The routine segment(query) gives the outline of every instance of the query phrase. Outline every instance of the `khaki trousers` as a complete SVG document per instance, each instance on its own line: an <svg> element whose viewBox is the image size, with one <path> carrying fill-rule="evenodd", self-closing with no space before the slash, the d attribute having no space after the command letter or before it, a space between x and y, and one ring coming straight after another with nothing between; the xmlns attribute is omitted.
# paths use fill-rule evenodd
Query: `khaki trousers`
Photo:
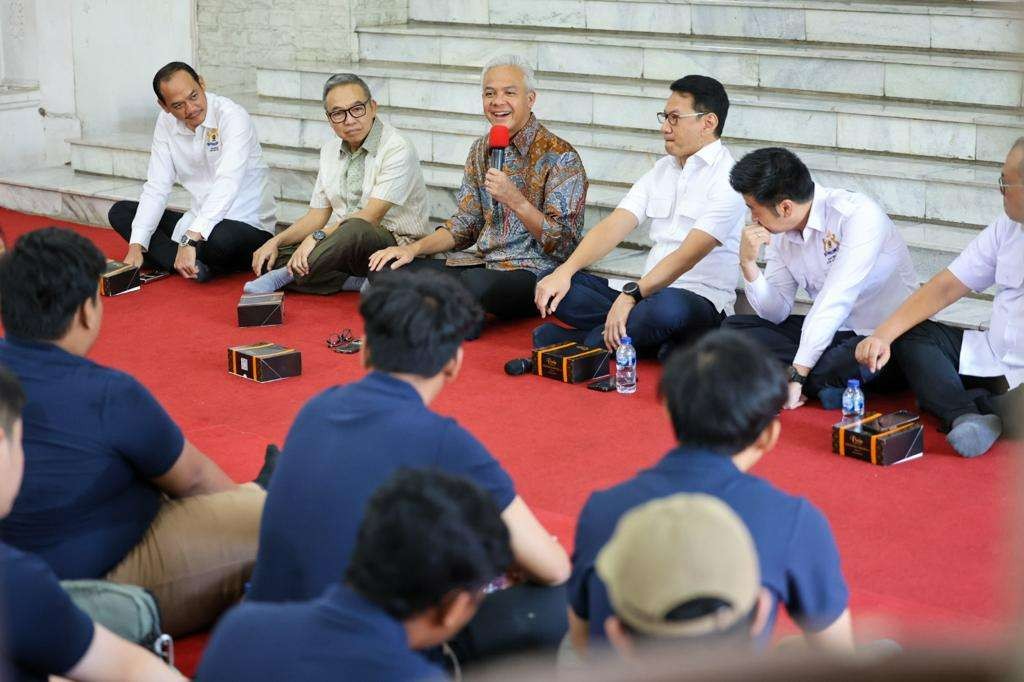
<svg viewBox="0 0 1024 682"><path fill-rule="evenodd" d="M143 538L105 578L113 582L134 584L148 589L154 596L161 610L161 624L164 632L176 637L201 629L213 623L224 611L241 598L254 566L258 543L260 521L266 493L254 484L247 484L230 491L165 501Z"/></svg>
<svg viewBox="0 0 1024 682"><path fill-rule="evenodd" d="M332 233L314 247L308 258L310 274L298 278L285 288L293 291L316 294L331 294L339 292L349 277L366 277L368 273L369 258L374 252L397 244L394 237L388 230L358 218L352 218L345 221ZM281 247L273 268L285 267L299 244Z"/></svg>

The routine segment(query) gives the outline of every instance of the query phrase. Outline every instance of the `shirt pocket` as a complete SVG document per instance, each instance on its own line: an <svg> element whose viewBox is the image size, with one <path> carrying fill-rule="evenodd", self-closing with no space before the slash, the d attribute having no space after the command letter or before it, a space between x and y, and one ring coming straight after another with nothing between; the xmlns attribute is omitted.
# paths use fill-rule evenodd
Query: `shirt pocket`
<svg viewBox="0 0 1024 682"><path fill-rule="evenodd" d="M1024 248L1016 249L1011 248L1000 253L996 261L995 282L1000 288L1009 289L1018 289L1024 286Z"/></svg>
<svg viewBox="0 0 1024 682"><path fill-rule="evenodd" d="M664 219L669 217L671 212L673 201L673 197L669 196L654 196L648 201L645 212L648 218L655 219Z"/></svg>

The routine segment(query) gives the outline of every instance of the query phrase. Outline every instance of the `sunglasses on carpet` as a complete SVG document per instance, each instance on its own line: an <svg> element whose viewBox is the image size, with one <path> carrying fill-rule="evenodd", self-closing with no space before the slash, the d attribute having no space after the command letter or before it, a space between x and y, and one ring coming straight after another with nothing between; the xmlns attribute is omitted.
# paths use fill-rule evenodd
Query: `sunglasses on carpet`
<svg viewBox="0 0 1024 682"><path fill-rule="evenodd" d="M353 354L359 352L362 345L362 340L353 336L351 330L347 328L337 333L332 334L327 338L326 343L327 347L335 352L345 354Z"/></svg>

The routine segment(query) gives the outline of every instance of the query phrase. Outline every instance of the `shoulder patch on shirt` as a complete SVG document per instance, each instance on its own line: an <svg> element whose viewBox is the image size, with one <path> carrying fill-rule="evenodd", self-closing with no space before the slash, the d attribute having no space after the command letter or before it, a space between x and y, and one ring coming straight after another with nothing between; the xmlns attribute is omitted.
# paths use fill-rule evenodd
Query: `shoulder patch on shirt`
<svg viewBox="0 0 1024 682"><path fill-rule="evenodd" d="M219 129L215 128L207 128L205 131L205 139L206 147L208 152L218 152L220 148L219 135Z"/></svg>
<svg viewBox="0 0 1024 682"><path fill-rule="evenodd" d="M832 231L828 231L823 239L823 250L825 259L827 264L831 265L836 258L840 245L840 241Z"/></svg>

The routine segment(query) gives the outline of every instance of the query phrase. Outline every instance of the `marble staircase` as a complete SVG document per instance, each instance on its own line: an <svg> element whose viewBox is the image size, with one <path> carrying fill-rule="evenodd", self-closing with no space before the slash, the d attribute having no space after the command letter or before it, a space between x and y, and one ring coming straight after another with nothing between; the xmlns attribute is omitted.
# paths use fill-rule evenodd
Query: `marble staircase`
<svg viewBox="0 0 1024 682"><path fill-rule="evenodd" d="M1021 110L1024 77L1018 57L1019 26L1012 3L963 0L904 2L829 0L675 0L671 2L584 0L526 0L502 4L479 0L409 0L410 24L359 28L358 64L291 64L257 69L257 91L238 98L254 116L280 201L279 220L287 224L303 212L315 178L318 146L331 134L320 103L322 83L332 71L352 70L367 79L384 116L412 138L423 164L433 218L450 215L469 143L488 129L480 114L479 67L495 51L514 51L530 58L538 66L537 116L580 151L591 181L587 212L588 228L610 212L629 186L663 153L654 114L661 109L671 80L690 72L706 73L726 82L731 101L725 140L737 157L761 146L783 144L798 152L820 182L865 192L879 201L897 222L923 279L941 270L1002 208L996 184L1003 156L1024 128ZM117 134L73 140L71 168L43 169L0 177L0 204L102 225L111 200L137 197L147 166L149 139L146 135ZM595 270L635 277L650 242L644 225ZM978 326L988 317L988 293L964 301L943 317L964 326ZM171 200L188 205L180 191Z"/></svg>

